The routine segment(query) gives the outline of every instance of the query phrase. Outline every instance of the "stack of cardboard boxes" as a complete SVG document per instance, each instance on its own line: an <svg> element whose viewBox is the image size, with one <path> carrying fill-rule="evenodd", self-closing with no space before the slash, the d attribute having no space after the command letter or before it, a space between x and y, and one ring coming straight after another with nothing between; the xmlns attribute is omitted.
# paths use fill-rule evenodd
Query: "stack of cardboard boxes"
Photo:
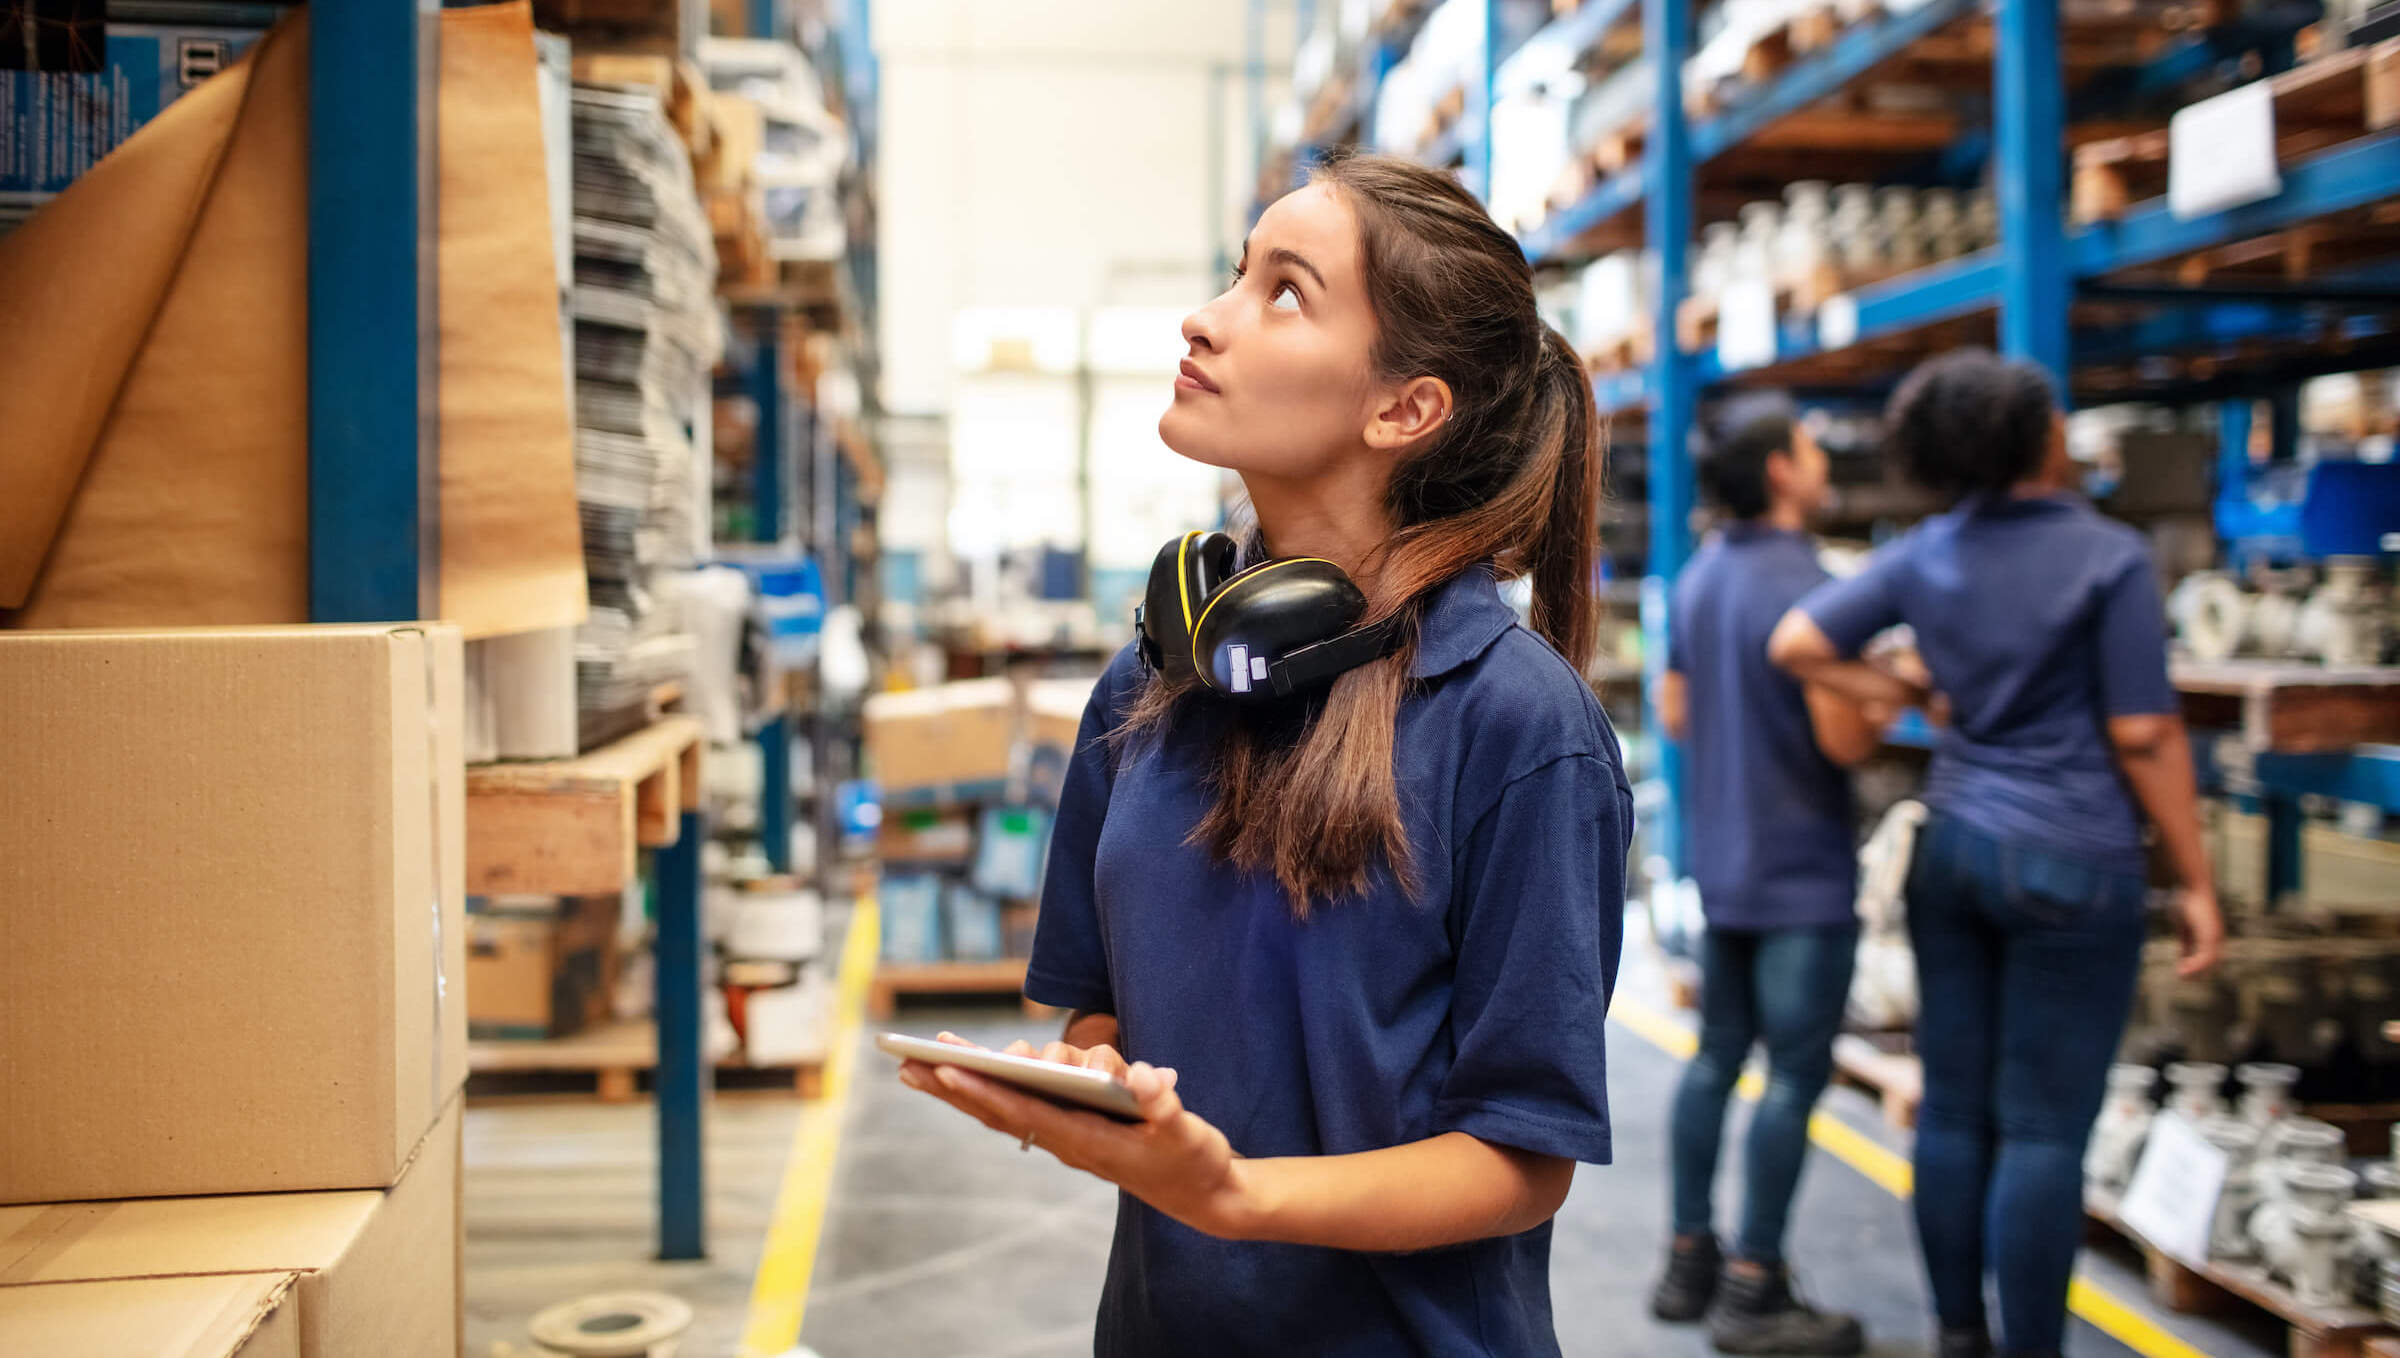
<svg viewBox="0 0 2400 1358"><path fill-rule="evenodd" d="M865 741L882 808L877 840L884 959L891 962L976 961L1028 955L1051 823L1067 761L1072 755L1091 680L1053 679L1021 685L1006 679L982 679L869 698L864 708Z"/></svg>
<svg viewBox="0 0 2400 1358"><path fill-rule="evenodd" d="M0 793L0 1354L240 1354L246 1358L456 1355L460 1346L459 1104L465 1053L460 639L453 628L411 625L0 634L0 732L10 757Z"/></svg>
<svg viewBox="0 0 2400 1358"><path fill-rule="evenodd" d="M763 186L756 177L757 162L765 140L765 117L760 105L744 96L720 92L708 103L711 143L707 153L695 160L695 169L717 250L720 283L728 286L771 287L777 280L777 267L771 255Z"/></svg>

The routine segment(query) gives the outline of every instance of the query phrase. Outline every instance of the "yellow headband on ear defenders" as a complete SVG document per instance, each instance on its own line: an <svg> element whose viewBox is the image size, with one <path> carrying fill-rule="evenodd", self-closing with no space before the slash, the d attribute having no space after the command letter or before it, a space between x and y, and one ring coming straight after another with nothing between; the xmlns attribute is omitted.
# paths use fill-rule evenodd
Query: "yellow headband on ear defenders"
<svg viewBox="0 0 2400 1358"><path fill-rule="evenodd" d="M1337 564L1316 557L1269 560L1236 572L1237 544L1224 533L1192 531L1163 546L1155 562L1144 602L1136 616L1144 659L1176 681L1192 678L1212 693L1241 702L1270 701L1322 685L1339 674L1396 650L1399 630L1390 619L1370 627L1356 626L1366 610L1365 597Z"/></svg>

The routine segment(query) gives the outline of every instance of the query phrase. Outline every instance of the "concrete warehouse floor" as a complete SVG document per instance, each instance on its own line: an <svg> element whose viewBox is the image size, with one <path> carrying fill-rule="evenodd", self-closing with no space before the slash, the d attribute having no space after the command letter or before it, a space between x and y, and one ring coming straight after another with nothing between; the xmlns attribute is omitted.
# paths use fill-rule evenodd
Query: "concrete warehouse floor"
<svg viewBox="0 0 2400 1358"><path fill-rule="evenodd" d="M1004 1140L895 1082L887 1057L864 1050L840 1110L840 1140L827 1199L786 1203L786 1214L823 1213L802 1338L821 1358L1071 1358L1086 1354L1113 1214L1113 1190ZM676 1292L700 1312L683 1358L729 1358L738 1352L753 1280L801 1115L791 1101L744 1095L720 1098L711 1114L712 1261L695 1266L652 1263L651 1109L583 1104L475 1107L467 1122L468 1353L484 1358L497 1341L523 1345L524 1323L541 1306L608 1288L647 1287ZM1653 1325L1644 1305L1664 1231L1665 1114L1680 1062L1669 1050L1689 1016L1670 1013L1645 945L1630 943L1611 1053L1619 1164L1582 1170L1557 1226L1553 1273L1557 1330L1568 1358L1694 1358L1711 1352L1701 1331ZM1821 1304L1861 1314L1879 1358L1925 1354L1930 1326L1905 1203L1879 1182L1905 1163L1905 1136L1885 1128L1869 1098L1836 1088L1822 1105L1834 1126L1821 1132L1795 1216L1794 1257L1805 1291ZM2270 1358L2285 1351L2281 1328L2255 1315L2203 1319L2162 1314L2149 1302L2135 1255L2116 1247L2086 1250L2083 1277L2103 1295L2099 1313L2125 1340L2078 1319L2068 1350L2079 1358L2132 1353L2151 1358ZM989 1044L1045 1033L1005 1010L905 1009L896 1027L915 1033L953 1027ZM1738 1182L1729 1180L1720 1202L1738 1203ZM1740 1108L1727 1143L1738 1147Z"/></svg>

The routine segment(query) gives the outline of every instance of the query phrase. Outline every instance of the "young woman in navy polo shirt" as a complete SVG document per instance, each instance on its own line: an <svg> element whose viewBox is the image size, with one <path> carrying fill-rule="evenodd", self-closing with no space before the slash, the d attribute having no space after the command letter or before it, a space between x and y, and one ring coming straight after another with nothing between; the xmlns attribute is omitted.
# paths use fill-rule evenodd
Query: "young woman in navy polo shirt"
<svg viewBox="0 0 2400 1358"><path fill-rule="evenodd" d="M1400 618L1400 649L1342 674L1323 694L1264 709L1235 706L1147 666L1129 646L1098 683L1064 787L1026 993L1075 1013L1045 1057L1126 1073L1147 1118L1131 1126L1045 1104L952 1068L903 1067L902 1079L1123 1190L1095 1342L1100 1355L1554 1355L1548 1280L1550 1226L1578 1163L1609 1160L1603 1027L1618 960L1630 802L1616 740L1578 669L1590 651L1600 432L1578 355L1536 317L1528 267L1515 243L1447 176L1382 157L1332 163L1260 217L1230 288L1183 324L1190 354L1159 432L1178 454L1241 474L1257 518L1256 558L1319 557L1341 565L1365 592L1368 621ZM1521 626L1496 582L1530 576L1533 625Z"/></svg>
<svg viewBox="0 0 2400 1358"><path fill-rule="evenodd" d="M1940 1327L1940 1358L1981 1358L1991 1352L1983 1292L1987 1267L1997 1277L2002 1351L2025 1356L2059 1354L2072 1264L2082 1233L2082 1155L2129 1012L2145 931L2145 819L2182 885L2183 975L2205 971L2221 952L2222 925L2198 822L2192 755L2166 670L2163 606L2146 541L2075 497L2062 417L2040 369L1968 349L1920 365L1891 398L1885 434L1895 460L1914 481L1957 502L1879 551L1862 573L1812 592L1776 627L1769 654L1794 675L1868 701L1910 702L1915 695L1885 672L1852 659L1875 633L1905 622L1951 713L1925 780L1930 819L1918 834L1906 894L1923 1004L1917 1034L1926 1077L1916 1142L1914 1207Z"/></svg>

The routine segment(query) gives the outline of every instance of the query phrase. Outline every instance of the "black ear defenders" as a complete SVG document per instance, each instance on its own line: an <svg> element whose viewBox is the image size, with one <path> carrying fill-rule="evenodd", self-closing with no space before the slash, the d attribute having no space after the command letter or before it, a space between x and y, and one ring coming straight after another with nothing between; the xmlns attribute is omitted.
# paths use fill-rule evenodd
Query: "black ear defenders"
<svg viewBox="0 0 2400 1358"><path fill-rule="evenodd" d="M1402 632L1394 620L1359 628L1368 602L1338 565L1315 557L1272 560L1236 571L1237 543L1225 533L1194 531L1167 543L1156 558L1136 621L1142 654L1149 664L1177 682L1195 676L1210 692L1238 702L1269 702L1322 686L1346 671L1397 651Z"/></svg>

